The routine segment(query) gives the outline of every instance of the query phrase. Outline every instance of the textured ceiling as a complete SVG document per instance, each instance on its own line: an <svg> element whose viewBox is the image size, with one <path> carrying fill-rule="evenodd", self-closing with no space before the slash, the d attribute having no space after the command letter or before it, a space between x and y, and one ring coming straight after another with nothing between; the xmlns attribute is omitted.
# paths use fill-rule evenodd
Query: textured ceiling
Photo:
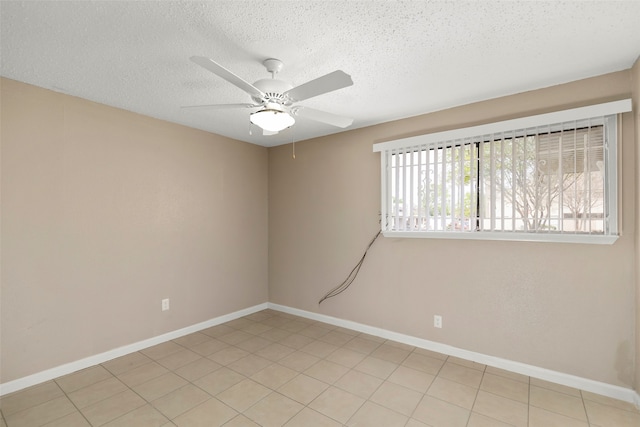
<svg viewBox="0 0 640 427"><path fill-rule="evenodd" d="M355 85L299 103L303 105L354 118L352 129L624 69L631 67L640 53L640 2L573 1L569 2L417 1L159 1L155 2L75 1L0 1L1 76L267 147L343 131L334 127L299 118L293 128L272 136L264 136L249 124L249 110L181 110L184 105L252 102L246 93L188 60L193 55L210 57L249 82L269 77L261 62L271 56L285 62L279 77L295 86L338 69L351 75Z"/></svg>

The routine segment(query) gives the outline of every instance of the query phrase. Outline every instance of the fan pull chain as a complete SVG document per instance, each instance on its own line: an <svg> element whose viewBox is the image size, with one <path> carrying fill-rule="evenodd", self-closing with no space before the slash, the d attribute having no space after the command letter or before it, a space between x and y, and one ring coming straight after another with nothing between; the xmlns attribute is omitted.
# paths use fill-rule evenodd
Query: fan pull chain
<svg viewBox="0 0 640 427"><path fill-rule="evenodd" d="M291 132L292 140L292 159L294 160L296 159L295 150L295 139L294 130L291 128L289 128L290 132Z"/></svg>

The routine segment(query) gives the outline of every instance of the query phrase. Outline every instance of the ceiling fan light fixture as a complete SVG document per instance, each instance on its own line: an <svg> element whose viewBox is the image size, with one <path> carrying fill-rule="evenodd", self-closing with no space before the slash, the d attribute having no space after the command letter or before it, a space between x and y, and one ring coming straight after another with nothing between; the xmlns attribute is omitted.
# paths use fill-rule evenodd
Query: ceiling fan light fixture
<svg viewBox="0 0 640 427"><path fill-rule="evenodd" d="M250 115L250 122L265 130L273 132L279 132L291 126L296 122L293 116L277 106L271 106L267 105L264 109L255 112Z"/></svg>

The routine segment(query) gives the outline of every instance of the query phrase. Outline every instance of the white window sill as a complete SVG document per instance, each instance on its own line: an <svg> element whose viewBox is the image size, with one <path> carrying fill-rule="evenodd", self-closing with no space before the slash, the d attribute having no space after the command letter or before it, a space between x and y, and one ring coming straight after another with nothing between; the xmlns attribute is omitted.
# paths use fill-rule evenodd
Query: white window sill
<svg viewBox="0 0 640 427"><path fill-rule="evenodd" d="M566 243L597 244L611 245L620 237L616 235L583 235L543 233L494 232L451 232L431 231L427 232L423 231L382 231L383 236L389 238L420 238L443 239L482 240L516 241L539 242Z"/></svg>

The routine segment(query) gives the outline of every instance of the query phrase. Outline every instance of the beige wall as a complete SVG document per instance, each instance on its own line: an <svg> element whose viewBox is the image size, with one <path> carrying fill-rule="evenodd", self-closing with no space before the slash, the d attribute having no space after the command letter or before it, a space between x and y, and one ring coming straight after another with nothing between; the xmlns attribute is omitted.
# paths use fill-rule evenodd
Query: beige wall
<svg viewBox="0 0 640 427"><path fill-rule="evenodd" d="M634 387L635 322L634 301L635 226L634 133L633 114L623 115L621 158L622 236L611 246L514 242L380 238L372 248L356 281L347 292L318 306L318 300L346 277L377 230L380 199L380 154L371 152L373 143L419 134L626 98L631 95L629 70L617 73L356 130L296 144L296 160L291 159L291 145L269 149L269 301L358 322L474 351L625 387ZM444 329L433 329L433 314L443 315Z"/></svg>
<svg viewBox="0 0 640 427"><path fill-rule="evenodd" d="M12 380L267 301L267 197L268 155L266 149L12 81L1 79L2 274L0 383ZM160 310L162 298L171 298L171 309L165 313Z"/></svg>
<svg viewBox="0 0 640 427"><path fill-rule="evenodd" d="M635 353L635 388L640 394L640 56L636 61L631 71L632 77L633 103L633 108L635 120L635 136L636 156L635 171L636 193L636 209L635 213L636 223L636 240L635 263L636 267L635 274L635 293L636 309L635 338L636 342Z"/></svg>

